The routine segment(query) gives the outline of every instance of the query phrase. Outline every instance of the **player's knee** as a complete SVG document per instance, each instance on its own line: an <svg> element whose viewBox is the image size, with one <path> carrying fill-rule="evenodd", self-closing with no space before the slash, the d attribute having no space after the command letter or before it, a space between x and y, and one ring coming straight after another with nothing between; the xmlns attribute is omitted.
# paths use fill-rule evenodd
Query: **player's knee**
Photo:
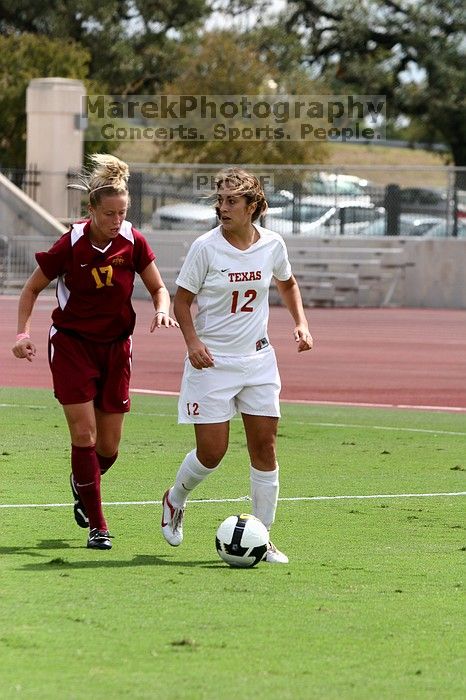
<svg viewBox="0 0 466 700"><path fill-rule="evenodd" d="M209 447L197 448L197 457L201 464L207 468L214 468L218 466L226 453L226 449L221 446L213 446Z"/></svg>
<svg viewBox="0 0 466 700"><path fill-rule="evenodd" d="M96 451L103 457L107 458L107 459L112 457L118 453L119 445L119 440L106 439L102 440L98 435L96 443Z"/></svg>
<svg viewBox="0 0 466 700"><path fill-rule="evenodd" d="M82 424L84 425L76 425L72 426L71 431L72 444L73 444L79 447L86 447L90 446L95 445L96 441L96 431L90 426Z"/></svg>

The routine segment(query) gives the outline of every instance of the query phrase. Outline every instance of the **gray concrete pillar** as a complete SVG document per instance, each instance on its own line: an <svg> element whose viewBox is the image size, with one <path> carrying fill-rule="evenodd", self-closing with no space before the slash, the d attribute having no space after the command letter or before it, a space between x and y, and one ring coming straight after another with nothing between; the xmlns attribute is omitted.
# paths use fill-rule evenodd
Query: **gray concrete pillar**
<svg viewBox="0 0 466 700"><path fill-rule="evenodd" d="M68 192L65 186L69 183L68 172L81 169L83 161L83 133L80 119L82 99L85 94L85 89L82 81L57 77L33 79L29 84L26 97L27 131L26 164L28 168L36 166L39 172L40 185L37 197L38 203L54 216L63 220L75 217L79 212L70 212Z"/></svg>

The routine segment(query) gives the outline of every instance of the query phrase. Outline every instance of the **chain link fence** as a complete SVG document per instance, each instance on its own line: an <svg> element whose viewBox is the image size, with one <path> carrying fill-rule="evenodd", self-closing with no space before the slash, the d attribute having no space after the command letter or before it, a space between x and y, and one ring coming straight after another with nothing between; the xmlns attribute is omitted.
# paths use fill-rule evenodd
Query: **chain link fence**
<svg viewBox="0 0 466 700"><path fill-rule="evenodd" d="M466 184L464 191L459 188L460 179L466 180L466 168L409 168L394 166L383 168L340 168L324 169L320 166L254 166L246 165L246 169L255 173L262 182L270 208L261 223L285 236L296 235L321 237L343 235L381 236L388 235L424 236L428 234L437 237L457 236L466 238ZM177 165L133 164L130 185L132 222L144 230L206 230L215 224L215 176L220 167L209 165Z"/></svg>
<svg viewBox="0 0 466 700"><path fill-rule="evenodd" d="M260 222L285 236L294 235L323 237L345 235L382 236L386 235L448 237L466 237L466 168L423 166L414 167L398 166L348 166L344 167L259 165L245 165L246 169L255 173L262 182L269 205L268 213ZM144 231L157 230L207 230L215 224L215 177L221 166L198 164L150 164L131 164L130 190L131 202L129 217L133 224ZM41 173L35 168L23 170L0 169L3 173L35 201L40 201ZM68 190L67 222L87 215L87 198L75 190ZM77 181L77 174L71 172L66 174L69 182Z"/></svg>
<svg viewBox="0 0 466 700"><path fill-rule="evenodd" d="M437 254L423 262L431 270L440 269L439 254L453 244L457 254L455 238L466 238L466 191L461 186L461 180L466 181L466 168L406 167L401 166L352 168L314 166L246 166L246 170L254 172L263 184L270 207L260 223L284 236L302 286L305 302L309 305L371 305L403 303L406 276L411 270L405 259L404 243L414 243L413 238L445 238L435 243ZM196 236L216 225L215 200L215 178L220 169L215 165L134 164L130 165L130 189L131 203L127 218L146 235L157 254L157 263L172 294L175 288L175 279L190 243ZM18 224L14 231L6 231L0 207L0 293L18 293L35 266L35 252L49 248L56 238L45 234L25 235ZM34 199L40 195L40 172L34 171L33 176L17 173L10 178ZM87 196L71 189L72 196L68 200L68 222L87 215ZM389 253L396 260L388 260L387 246L398 246ZM77 174L70 174L68 181L76 181ZM53 294L53 283L48 292Z"/></svg>
<svg viewBox="0 0 466 700"><path fill-rule="evenodd" d="M55 241L56 237L37 235L39 236L0 236L0 293L16 293L20 291L25 282L37 265L35 258L35 253L41 251L49 249ZM53 281L50 286L51 291L55 285Z"/></svg>

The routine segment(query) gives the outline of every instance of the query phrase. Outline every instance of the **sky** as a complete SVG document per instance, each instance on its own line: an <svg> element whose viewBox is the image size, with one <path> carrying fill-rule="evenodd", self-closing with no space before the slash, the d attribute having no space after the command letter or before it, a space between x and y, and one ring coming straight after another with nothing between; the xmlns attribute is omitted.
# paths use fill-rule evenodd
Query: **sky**
<svg viewBox="0 0 466 700"><path fill-rule="evenodd" d="M212 29L225 28L226 25L230 27L232 26L231 17L226 18L223 13L215 13L209 19L206 24L206 28L210 30ZM242 30L249 28L254 25L257 20L258 14L253 10L252 10L243 16L235 21L235 26ZM273 15L278 13L287 7L287 0L271 0L268 4L268 10L267 14Z"/></svg>

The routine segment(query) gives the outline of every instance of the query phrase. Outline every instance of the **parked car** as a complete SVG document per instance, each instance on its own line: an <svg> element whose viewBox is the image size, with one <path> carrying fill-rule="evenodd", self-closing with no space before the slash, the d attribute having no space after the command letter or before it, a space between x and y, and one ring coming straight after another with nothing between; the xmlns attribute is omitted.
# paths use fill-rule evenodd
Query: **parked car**
<svg viewBox="0 0 466 700"><path fill-rule="evenodd" d="M284 208L290 205L293 201L294 197L293 193L287 190L283 189L278 191L270 193L265 193L268 206L268 214L280 214Z"/></svg>
<svg viewBox="0 0 466 700"><path fill-rule="evenodd" d="M329 204L319 204L308 200L320 198L304 198L299 207L290 206L286 208L278 215L271 215L266 217L266 226L283 235L291 235L295 234L319 236L340 235L354 235L369 222L385 217L385 210L369 204L346 203L341 206L329 206Z"/></svg>
<svg viewBox="0 0 466 700"><path fill-rule="evenodd" d="M453 236L454 230L453 222L448 222L444 219L434 225L426 232L425 237L430 238L441 238ZM466 238L466 220L459 217L456 227L456 234L457 238Z"/></svg>
<svg viewBox="0 0 466 700"><path fill-rule="evenodd" d="M447 196L446 192L439 190L415 187L400 188L400 207L402 213L411 213L431 215L446 215L451 205Z"/></svg>
<svg viewBox="0 0 466 700"><path fill-rule="evenodd" d="M320 206L331 207L362 206L372 208L375 206L368 194L355 197L351 196L341 196L335 197L335 195L314 195L301 197L300 201L302 205L306 205L311 204Z"/></svg>
<svg viewBox="0 0 466 700"><path fill-rule="evenodd" d="M367 191L368 181L364 179L353 176L322 172L314 174L305 180L303 189L309 194L316 195L340 195L345 196L366 195Z"/></svg>
<svg viewBox="0 0 466 700"><path fill-rule="evenodd" d="M152 220L153 227L158 230L178 230L207 231L219 224L213 204L208 204L181 202L175 204L165 205L157 209L154 213Z"/></svg>
<svg viewBox="0 0 466 700"><path fill-rule="evenodd" d="M268 211L265 217L264 225L269 228L283 235L287 235L297 233L308 233L312 231L314 227L322 225L335 211L335 207L327 204L301 203L299 206L289 205L279 213Z"/></svg>
<svg viewBox="0 0 466 700"><path fill-rule="evenodd" d="M363 198L377 204L383 198L384 188L380 185L370 182L366 179L351 175L321 172L313 175L305 181L303 188L306 193L310 195L325 195L333 198L336 205L341 197L351 197L360 204Z"/></svg>
<svg viewBox="0 0 466 700"><path fill-rule="evenodd" d="M154 213L152 220L153 227L159 230L199 230L206 231L218 225L218 222L215 210L215 203L212 199L210 203L192 202L180 202L159 207ZM279 215L293 200L293 194L286 190L281 190L267 195L267 201L269 205L268 213Z"/></svg>
<svg viewBox="0 0 466 700"><path fill-rule="evenodd" d="M456 192L457 218L466 220L466 190L462 190L458 189Z"/></svg>
<svg viewBox="0 0 466 700"><path fill-rule="evenodd" d="M437 217L421 217L410 214L400 214L399 235L404 236L424 236L432 228L437 225L442 223L444 219ZM358 232L364 236L386 236L386 222L385 217L373 222L364 227Z"/></svg>

